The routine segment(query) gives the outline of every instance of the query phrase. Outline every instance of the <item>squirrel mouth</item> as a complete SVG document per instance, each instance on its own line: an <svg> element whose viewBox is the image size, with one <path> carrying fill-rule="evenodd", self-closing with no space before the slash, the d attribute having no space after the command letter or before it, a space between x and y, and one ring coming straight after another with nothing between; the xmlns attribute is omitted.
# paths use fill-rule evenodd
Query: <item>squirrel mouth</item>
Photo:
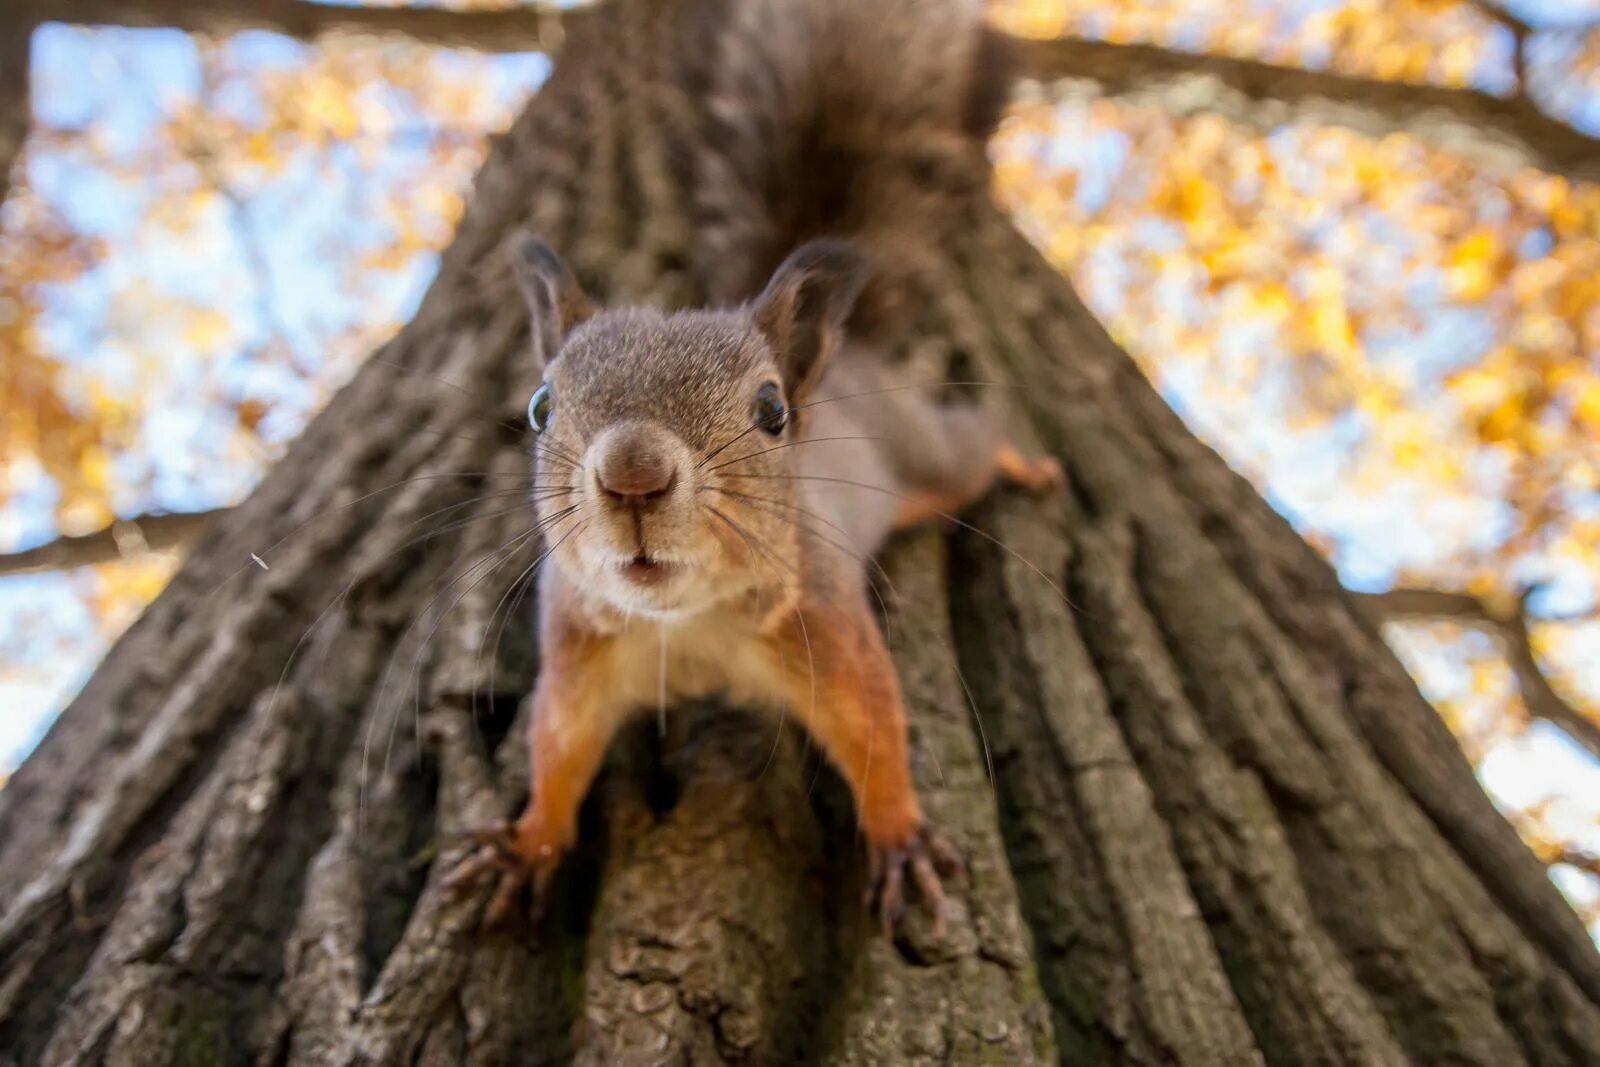
<svg viewBox="0 0 1600 1067"><path fill-rule="evenodd" d="M654 584L664 580L673 569L673 564L640 554L635 556L632 560L622 564L623 573L631 580L640 584Z"/></svg>

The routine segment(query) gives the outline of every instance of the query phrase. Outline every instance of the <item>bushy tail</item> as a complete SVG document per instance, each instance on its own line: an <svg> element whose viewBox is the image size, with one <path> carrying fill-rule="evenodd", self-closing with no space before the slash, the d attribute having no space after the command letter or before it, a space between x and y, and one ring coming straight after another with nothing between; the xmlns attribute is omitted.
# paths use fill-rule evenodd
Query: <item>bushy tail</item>
<svg viewBox="0 0 1600 1067"><path fill-rule="evenodd" d="M684 163L696 222L694 265L713 302L730 303L750 297L784 255L805 239L824 235L850 239L872 260L873 276L851 327L867 333L893 326L904 312L909 279L935 255L988 179L984 147L1006 98L1012 72L1002 37L982 25L982 0L702 0L687 23L690 39L679 46L680 81L700 117Z"/></svg>

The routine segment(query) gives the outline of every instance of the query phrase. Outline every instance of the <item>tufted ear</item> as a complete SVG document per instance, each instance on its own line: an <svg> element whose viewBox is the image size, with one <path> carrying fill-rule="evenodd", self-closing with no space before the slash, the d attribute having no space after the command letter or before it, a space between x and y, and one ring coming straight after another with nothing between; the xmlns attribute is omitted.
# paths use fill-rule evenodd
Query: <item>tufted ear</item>
<svg viewBox="0 0 1600 1067"><path fill-rule="evenodd" d="M753 320L769 342L777 358L789 403L799 404L820 379L830 357L843 340L843 328L867 277L866 260L850 245L839 240L814 240L799 247L780 265L752 307Z"/></svg>
<svg viewBox="0 0 1600 1067"><path fill-rule="evenodd" d="M527 303L530 315L534 357L541 367L552 359L569 331L594 314L595 308L566 266L551 248L539 238L520 230L513 240L511 257L514 275Z"/></svg>

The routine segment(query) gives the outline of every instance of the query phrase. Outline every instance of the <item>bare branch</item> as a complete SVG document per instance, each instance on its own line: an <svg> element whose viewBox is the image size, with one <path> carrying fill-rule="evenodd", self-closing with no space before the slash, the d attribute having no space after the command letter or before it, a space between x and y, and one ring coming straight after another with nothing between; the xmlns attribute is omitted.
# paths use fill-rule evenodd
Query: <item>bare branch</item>
<svg viewBox="0 0 1600 1067"><path fill-rule="evenodd" d="M63 537L16 552L0 554L0 576L39 571L71 568L109 562L145 551L160 551L181 546L198 534L212 518L231 509L221 508L202 512L149 514L119 521L89 534Z"/></svg>
<svg viewBox="0 0 1600 1067"><path fill-rule="evenodd" d="M1509 31L1512 37L1512 64L1519 97L1527 99L1529 87L1527 77L1527 45L1535 30L1528 22L1491 0L1470 0L1471 6L1487 18Z"/></svg>
<svg viewBox="0 0 1600 1067"><path fill-rule="evenodd" d="M1471 4L1485 16L1517 33L1528 36L1543 33L1582 33L1600 26L1600 9L1585 11L1565 11L1559 8L1537 13L1537 17L1529 18L1511 11L1502 0L1470 0Z"/></svg>
<svg viewBox="0 0 1600 1067"><path fill-rule="evenodd" d="M405 39L441 46L469 48L491 52L552 51L560 45L564 24L583 13L559 12L544 5L477 11L461 11L432 7L379 7L314 3L309 0L23 0L37 19L72 23L147 28L170 28L219 36L250 30L273 32L311 43L334 33Z"/></svg>
<svg viewBox="0 0 1600 1067"><path fill-rule="evenodd" d="M1526 597L1500 605L1468 593L1422 588L1398 588L1383 593L1354 595L1360 604L1382 621L1448 620L1490 632L1501 644L1530 714L1562 730L1600 760L1600 724L1564 698L1552 686L1533 651L1524 605Z"/></svg>
<svg viewBox="0 0 1600 1067"><path fill-rule="evenodd" d="M1113 97L1152 106L1180 115L1212 112L1249 127L1268 130L1298 121L1347 127L1374 137L1402 131L1479 163L1499 167L1527 166L1581 180L1600 180L1600 141L1548 116L1523 97L1504 99L1477 90L1390 82L1234 58L1185 53L1147 45L1110 43L1076 38L1018 41L1024 72L1034 80L1060 82L1055 91L1066 97Z"/></svg>
<svg viewBox="0 0 1600 1067"><path fill-rule="evenodd" d="M1561 864L1573 867L1596 878L1600 878L1600 856L1581 849L1560 844L1544 857L1549 864Z"/></svg>
<svg viewBox="0 0 1600 1067"><path fill-rule="evenodd" d="M33 21L24 15L0 15L0 205L9 193L11 172L27 136L31 117L29 94L29 63L30 43Z"/></svg>
<svg viewBox="0 0 1600 1067"><path fill-rule="evenodd" d="M1182 115L1209 110L1251 127L1270 128L1298 120L1346 126L1377 136L1402 130L1478 161L1528 166L1582 180L1600 180L1600 141L1545 115L1523 96L1508 100L1475 90L1397 83L1232 58L1179 52L1157 47L1066 37L1055 40L1016 40L1023 74L1038 81L1077 83L1079 95L1132 98ZM489 11L459 11L430 7L370 7L281 0L23 0L33 17L87 24L175 28L218 35L253 29L274 32L309 42L334 34L355 34L495 52L554 51L584 10L556 10L545 5ZM1522 20L1503 13L1491 16L1509 25Z"/></svg>

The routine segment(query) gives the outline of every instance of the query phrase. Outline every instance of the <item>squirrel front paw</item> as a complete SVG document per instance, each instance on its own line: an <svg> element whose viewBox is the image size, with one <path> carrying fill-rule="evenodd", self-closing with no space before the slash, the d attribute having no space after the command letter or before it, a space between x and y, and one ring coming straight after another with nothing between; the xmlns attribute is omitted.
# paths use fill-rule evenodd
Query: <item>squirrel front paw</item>
<svg viewBox="0 0 1600 1067"><path fill-rule="evenodd" d="M503 924L509 916L523 887L530 887L533 899L533 915L538 915L545 901L550 883L566 851L564 847L545 841L531 826L508 820L469 831L468 836L477 846L458 862L443 881L446 892L458 894L466 891L492 872L498 872L498 884L484 916L484 926L493 927Z"/></svg>
<svg viewBox="0 0 1600 1067"><path fill-rule="evenodd" d="M905 914L905 888L908 876L920 893L923 907L932 920L934 938L943 938L946 929L945 900L942 878L952 878L962 874L964 866L957 852L939 835L923 824L906 840L896 845L869 844L868 903L878 914L885 938L892 940L896 929Z"/></svg>

